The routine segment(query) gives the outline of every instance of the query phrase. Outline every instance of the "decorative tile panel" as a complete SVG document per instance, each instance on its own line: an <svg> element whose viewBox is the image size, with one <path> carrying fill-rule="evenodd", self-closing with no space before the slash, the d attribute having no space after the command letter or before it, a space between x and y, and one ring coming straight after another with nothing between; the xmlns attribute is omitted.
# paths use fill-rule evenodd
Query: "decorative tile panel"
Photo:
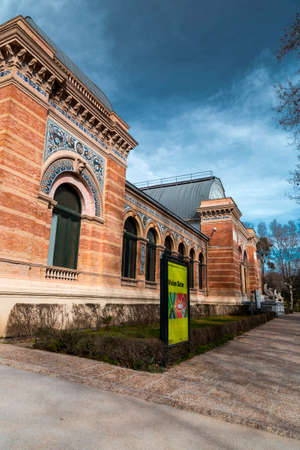
<svg viewBox="0 0 300 450"><path fill-rule="evenodd" d="M165 232L169 230L168 227L167 227L164 225L160 223L158 223L158 225L160 229L162 236L166 233Z"/></svg>
<svg viewBox="0 0 300 450"><path fill-rule="evenodd" d="M48 103L52 106L69 120L82 130L82 131L94 140L99 144L100 144L102 148L107 149L107 145L106 145L92 133L86 128L78 121L75 119L69 114L61 108L54 102L51 100L50 99Z"/></svg>
<svg viewBox="0 0 300 450"><path fill-rule="evenodd" d="M125 213L129 210L132 209L131 206L125 204L124 207L124 211Z"/></svg>
<svg viewBox="0 0 300 450"><path fill-rule="evenodd" d="M140 211L136 211L141 220L141 222L144 229L144 224L143 220L144 216Z"/></svg>
<svg viewBox="0 0 300 450"><path fill-rule="evenodd" d="M105 172L105 159L102 157L92 149L80 141L49 118L47 124L46 140L44 154L44 162L54 153L58 151L69 151L81 156L89 166L95 175L99 184L101 190L103 193L103 188Z"/></svg>
<svg viewBox="0 0 300 450"><path fill-rule="evenodd" d="M41 189L45 194L49 195L52 186L55 180L61 173L69 171L74 171L73 166L73 161L70 159L61 159L56 161L51 165L50 166L44 174L41 183Z"/></svg>
<svg viewBox="0 0 300 450"><path fill-rule="evenodd" d="M121 159L126 160L126 156L125 158L124 155L122 155L119 151L114 148L112 148L112 152L120 157Z"/></svg>
<svg viewBox="0 0 300 450"><path fill-rule="evenodd" d="M95 214L96 216L100 216L101 206L100 200L96 185L95 184L92 178L86 169L84 169L81 174L82 178L85 180L88 185L93 196L95 207Z"/></svg>
<svg viewBox="0 0 300 450"><path fill-rule="evenodd" d="M41 184L41 189L45 194L49 195L52 186L57 177L62 173L67 172L74 172L73 161L74 160L65 158L56 161L49 166L42 179ZM101 204L97 188L92 178L86 169L84 169L81 174L82 178L85 180L89 187L92 194L94 200L95 210L95 215L100 217Z"/></svg>
<svg viewBox="0 0 300 450"><path fill-rule="evenodd" d="M8 75L11 73L11 70L7 70L0 73L0 78Z"/></svg>
<svg viewBox="0 0 300 450"><path fill-rule="evenodd" d="M48 103L78 127L86 134L100 145L103 149L107 150L108 146L105 144L98 138L86 128L78 121L75 119L69 114L61 108L54 102L51 100L49 100ZM126 157L116 150L116 149L112 148L112 152L119 156L123 161L126 161Z"/></svg>

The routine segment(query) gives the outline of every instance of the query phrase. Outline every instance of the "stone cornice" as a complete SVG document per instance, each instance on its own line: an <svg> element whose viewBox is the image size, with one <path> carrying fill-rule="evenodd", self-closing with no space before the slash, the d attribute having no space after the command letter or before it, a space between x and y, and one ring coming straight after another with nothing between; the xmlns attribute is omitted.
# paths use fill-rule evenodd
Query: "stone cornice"
<svg viewBox="0 0 300 450"><path fill-rule="evenodd" d="M241 212L234 201L231 197L227 198L209 200L205 201L201 201L200 207L196 210L200 217L204 219L212 219L216 218L221 219L222 217L225 219L231 216L239 220L241 216Z"/></svg>
<svg viewBox="0 0 300 450"><path fill-rule="evenodd" d="M109 111L101 102L61 61L56 58L52 48L27 22L21 15L0 26L0 72L14 68L30 81L34 83L41 88L50 102L58 107L97 137L107 147L108 151L117 154L122 159L126 159L129 152L138 144L128 132L128 125L113 111Z"/></svg>

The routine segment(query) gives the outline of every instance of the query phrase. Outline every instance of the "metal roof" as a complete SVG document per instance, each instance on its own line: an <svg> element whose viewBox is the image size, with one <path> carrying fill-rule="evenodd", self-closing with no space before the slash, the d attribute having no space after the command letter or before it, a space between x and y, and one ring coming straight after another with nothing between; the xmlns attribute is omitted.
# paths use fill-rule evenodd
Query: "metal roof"
<svg viewBox="0 0 300 450"><path fill-rule="evenodd" d="M200 179L154 186L143 188L141 190L158 202L183 219L189 219L197 217L196 209L200 207L200 202L214 198L224 198L225 194L223 186L219 178L213 176L213 177L202 178Z"/></svg>
<svg viewBox="0 0 300 450"><path fill-rule="evenodd" d="M113 111L112 105L107 97L100 88L99 88L79 69L77 65L73 63L69 57L53 42L48 36L33 20L29 15L25 19L31 27L35 29L40 36L52 47L55 52L55 56L81 81L104 105L109 111Z"/></svg>

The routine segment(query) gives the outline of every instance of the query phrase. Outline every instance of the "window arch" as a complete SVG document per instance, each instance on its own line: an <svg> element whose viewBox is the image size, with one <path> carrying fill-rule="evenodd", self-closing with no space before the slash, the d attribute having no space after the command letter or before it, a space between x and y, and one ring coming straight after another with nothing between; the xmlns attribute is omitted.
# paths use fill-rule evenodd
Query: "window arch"
<svg viewBox="0 0 300 450"><path fill-rule="evenodd" d="M150 281L154 282L155 280L156 264L156 232L154 228L150 228L147 234L147 240L148 240L146 248L146 281Z"/></svg>
<svg viewBox="0 0 300 450"><path fill-rule="evenodd" d="M199 289L202 290L203 290L205 283L204 284L205 271L204 258L202 253L200 253L199 256Z"/></svg>
<svg viewBox="0 0 300 450"><path fill-rule="evenodd" d="M48 258L48 265L77 269L78 252L81 220L81 201L76 189L71 185L66 183L60 185L55 192L54 199L57 203L53 210Z"/></svg>
<svg viewBox="0 0 300 450"><path fill-rule="evenodd" d="M190 288L194 288L194 268L195 252L192 248L190 251L189 258L190 256L189 265L189 282Z"/></svg>
<svg viewBox="0 0 300 450"><path fill-rule="evenodd" d="M122 262L122 277L131 278L136 278L136 258L137 236L137 227L136 222L131 216L125 221L124 228L123 239Z"/></svg>
<svg viewBox="0 0 300 450"><path fill-rule="evenodd" d="M172 250L173 246L172 240L170 236L168 236L170 235L166 236L164 243L165 253L169 255L171 255Z"/></svg>

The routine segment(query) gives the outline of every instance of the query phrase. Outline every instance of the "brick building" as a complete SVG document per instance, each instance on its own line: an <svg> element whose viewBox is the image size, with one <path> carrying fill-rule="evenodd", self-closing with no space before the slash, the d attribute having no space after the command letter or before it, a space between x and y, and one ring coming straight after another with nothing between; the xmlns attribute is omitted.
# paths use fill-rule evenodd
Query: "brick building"
<svg viewBox="0 0 300 450"><path fill-rule="evenodd" d="M68 310L75 305L131 305L159 303L159 260L162 252L167 251L189 260L191 269L191 299L194 304L229 305L241 304L260 284L255 231L245 228L240 219L241 213L233 200L226 197L221 181L212 176L145 187L140 189L126 181L127 156L138 144L129 132L129 126L118 115L103 92L87 78L29 17L19 16L0 26L0 327L0 335L13 334L11 322L16 319L16 308L20 305L40 305L39 314L43 311L42 305L64 305Z"/></svg>

